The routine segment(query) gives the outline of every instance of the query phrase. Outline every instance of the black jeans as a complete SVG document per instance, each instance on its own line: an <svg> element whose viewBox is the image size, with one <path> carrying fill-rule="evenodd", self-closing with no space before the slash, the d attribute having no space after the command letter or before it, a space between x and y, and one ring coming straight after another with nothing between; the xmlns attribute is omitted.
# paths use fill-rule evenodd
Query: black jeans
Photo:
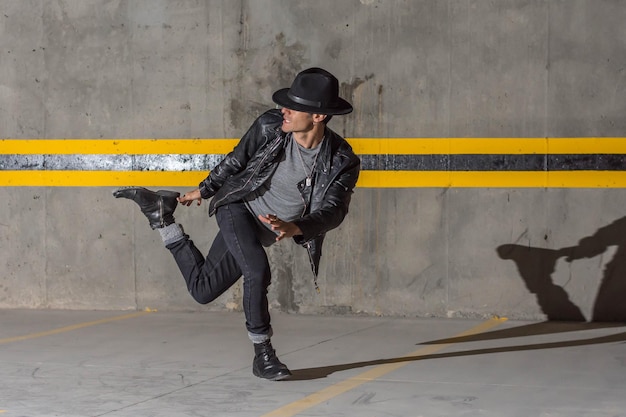
<svg viewBox="0 0 626 417"><path fill-rule="evenodd" d="M209 303L222 294L243 276L243 305L248 333L255 335L271 335L270 316L268 308L267 290L271 280L270 268L266 252L258 237L259 223L242 202L219 207L216 213L216 219L220 230L215 238L206 258L201 253L186 234L183 239L166 246L173 255L186 282L189 292L196 301L202 304Z"/></svg>

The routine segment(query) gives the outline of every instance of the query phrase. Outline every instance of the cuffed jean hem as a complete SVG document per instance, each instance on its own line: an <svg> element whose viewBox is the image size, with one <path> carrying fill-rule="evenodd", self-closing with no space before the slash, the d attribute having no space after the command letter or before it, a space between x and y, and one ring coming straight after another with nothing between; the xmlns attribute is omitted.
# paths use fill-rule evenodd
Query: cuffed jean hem
<svg viewBox="0 0 626 417"><path fill-rule="evenodd" d="M257 344L265 342L271 339L271 337L273 334L272 329L269 330L271 331L267 334L256 334L248 332L248 336L252 343Z"/></svg>

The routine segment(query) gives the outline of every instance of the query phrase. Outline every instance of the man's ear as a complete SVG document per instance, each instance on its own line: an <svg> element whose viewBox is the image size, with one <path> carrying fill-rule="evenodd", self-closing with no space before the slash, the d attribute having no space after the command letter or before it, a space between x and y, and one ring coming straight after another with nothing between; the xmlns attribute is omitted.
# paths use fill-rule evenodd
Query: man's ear
<svg viewBox="0 0 626 417"><path fill-rule="evenodd" d="M313 122L316 123L320 123L324 121L326 119L327 115L321 114L314 114L312 115L313 119Z"/></svg>

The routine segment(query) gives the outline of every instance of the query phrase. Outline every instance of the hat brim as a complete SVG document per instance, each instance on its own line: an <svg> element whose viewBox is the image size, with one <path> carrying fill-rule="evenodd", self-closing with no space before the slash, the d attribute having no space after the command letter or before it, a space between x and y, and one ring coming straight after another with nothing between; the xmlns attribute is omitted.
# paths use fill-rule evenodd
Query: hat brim
<svg viewBox="0 0 626 417"><path fill-rule="evenodd" d="M272 99L275 103L283 107L293 110L317 114L336 115L342 115L350 113L353 111L352 105L344 99L338 97L336 102L322 107L309 106L296 102L289 98L288 94L289 88L285 88L277 91L273 94Z"/></svg>

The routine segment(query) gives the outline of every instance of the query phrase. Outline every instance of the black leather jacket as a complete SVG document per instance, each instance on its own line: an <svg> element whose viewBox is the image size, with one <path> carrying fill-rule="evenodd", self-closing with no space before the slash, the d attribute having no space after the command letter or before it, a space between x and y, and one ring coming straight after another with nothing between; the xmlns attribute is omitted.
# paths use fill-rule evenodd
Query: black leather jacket
<svg viewBox="0 0 626 417"><path fill-rule="evenodd" d="M306 207L305 215L293 222L302 230L302 235L294 236L295 242L307 248L314 275L317 276L321 254L322 245L326 232L340 225L348 212L348 206L360 172L360 160L353 152L347 141L326 126L325 139L322 143L311 186L306 186L304 180L297 184ZM280 110L270 110L259 116L236 146L210 173L198 186L204 199L213 198L209 206L209 216L213 215L220 206L241 200L248 194L262 185L274 172L281 158L286 142L286 134L281 130L282 116Z"/></svg>

